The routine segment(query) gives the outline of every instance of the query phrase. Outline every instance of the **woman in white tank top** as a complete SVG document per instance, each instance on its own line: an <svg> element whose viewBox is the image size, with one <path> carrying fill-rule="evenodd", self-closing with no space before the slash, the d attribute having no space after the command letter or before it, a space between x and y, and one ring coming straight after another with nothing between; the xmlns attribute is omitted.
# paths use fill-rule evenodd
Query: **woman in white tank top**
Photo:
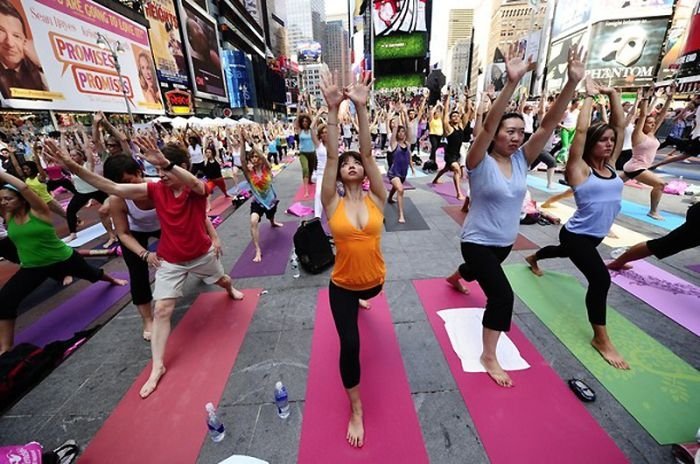
<svg viewBox="0 0 700 464"><path fill-rule="evenodd" d="M327 151L326 146L328 141L327 138L328 137L326 124L319 122L319 114L317 114L312 122L311 131L313 142L316 148L317 164L314 174L316 181L314 200L314 216L320 219L323 209L321 202L321 188L319 180L323 178L325 168L327 159Z"/></svg>

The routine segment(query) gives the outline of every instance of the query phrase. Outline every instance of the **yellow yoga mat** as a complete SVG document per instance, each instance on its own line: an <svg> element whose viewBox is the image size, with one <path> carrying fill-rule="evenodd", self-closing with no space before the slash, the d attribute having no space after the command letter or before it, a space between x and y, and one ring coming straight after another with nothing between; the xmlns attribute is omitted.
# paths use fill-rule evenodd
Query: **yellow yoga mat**
<svg viewBox="0 0 700 464"><path fill-rule="evenodd" d="M625 247L629 247L641 242L649 241L649 237L621 226L614 224L611 230L618 237L616 238L606 237L603 241L604 244L614 248ZM561 219L562 224L569 220L575 211L574 208L568 206L560 203L556 203L549 208L542 208L546 211Z"/></svg>

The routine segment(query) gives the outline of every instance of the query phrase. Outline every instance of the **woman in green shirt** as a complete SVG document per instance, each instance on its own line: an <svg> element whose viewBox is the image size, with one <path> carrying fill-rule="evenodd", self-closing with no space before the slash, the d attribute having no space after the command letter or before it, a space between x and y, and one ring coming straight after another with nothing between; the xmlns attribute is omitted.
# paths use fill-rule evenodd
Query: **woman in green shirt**
<svg viewBox="0 0 700 464"><path fill-rule="evenodd" d="M94 282L101 280L116 285L126 285L127 281L117 279L90 265L75 251L59 239L51 221L51 212L47 204L20 179L0 171L0 208L4 211L8 236L16 247L20 261L20 268L8 281L0 291L0 354L10 350L14 341L14 329L17 310L22 300L45 280L50 277L60 280L69 275Z"/></svg>

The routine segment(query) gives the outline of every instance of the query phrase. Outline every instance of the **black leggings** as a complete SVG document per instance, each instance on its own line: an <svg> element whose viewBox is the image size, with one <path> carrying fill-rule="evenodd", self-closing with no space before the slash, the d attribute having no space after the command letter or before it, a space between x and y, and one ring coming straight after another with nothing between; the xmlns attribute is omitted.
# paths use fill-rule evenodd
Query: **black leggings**
<svg viewBox="0 0 700 464"><path fill-rule="evenodd" d="M467 281L476 280L486 295L487 299L482 325L486 328L498 331L510 331L514 300L513 291L501 265L510 253L512 246L504 247L486 246L468 242L461 242L461 252L465 263L459 266L460 276Z"/></svg>
<svg viewBox="0 0 700 464"><path fill-rule="evenodd" d="M7 237L0 240L0 257L14 263L19 264L19 258L16 247L12 241Z"/></svg>
<svg viewBox="0 0 700 464"><path fill-rule="evenodd" d="M49 277L59 281L66 276L72 276L94 282L101 280L104 274L102 269L96 268L87 263L85 259L74 250L72 254L67 260L46 266L36 267L21 267L0 290L0 300L2 304L0 308L0 320L14 320L17 316L17 309L23 300Z"/></svg>
<svg viewBox="0 0 700 464"><path fill-rule="evenodd" d="M49 192L52 192L58 188L62 187L66 190L76 194L77 192L75 189L74 185L70 179L64 177L59 179L49 179L46 184Z"/></svg>
<svg viewBox="0 0 700 464"><path fill-rule="evenodd" d="M268 152L267 159L269 163L273 163L274 160L274 164L279 164L279 153L277 152Z"/></svg>
<svg viewBox="0 0 700 464"><path fill-rule="evenodd" d="M662 259L675 254L681 251L695 247L700 246L700 202L689 208L686 215L686 220L683 224L662 237L655 239L646 242L648 248L656 258Z"/></svg>
<svg viewBox="0 0 700 464"><path fill-rule="evenodd" d="M429 137L431 148L429 159L432 161L436 161L436 152L440 145L440 142L442 138L442 136L441 136L430 134Z"/></svg>
<svg viewBox="0 0 700 464"><path fill-rule="evenodd" d="M611 282L610 274L596 248L602 241L604 237L596 237L588 235L578 234L569 231L562 225L559 236L561 245L553 246L547 246L537 251L536 256L537 260L552 258L569 258L573 263L584 275L588 282L588 287L585 300L589 322L596 325L606 325L606 308L607 296Z"/></svg>
<svg viewBox="0 0 700 464"><path fill-rule="evenodd" d="M132 251L122 244L122 255L127 266L130 279L130 290L134 305L138 305L152 302L152 295L148 265L147 263ZM130 233L142 247L148 249L148 244L149 238L160 238L160 231L148 232L131 231Z"/></svg>
<svg viewBox="0 0 700 464"><path fill-rule="evenodd" d="M340 371L343 384L347 390L358 385L360 381L360 343L358 325L359 299L367 300L379 294L382 288L382 284L369 290L355 291L342 288L336 285L331 281L329 285L329 298L331 310L340 341Z"/></svg>
<svg viewBox="0 0 700 464"><path fill-rule="evenodd" d="M541 162L547 165L547 169L556 168L556 161L554 157L549 153L543 151L534 162L530 165L530 169L534 169Z"/></svg>
<svg viewBox="0 0 700 464"><path fill-rule="evenodd" d="M76 233L77 229L77 223L78 219L77 214L79 210L89 202L92 198L102 204L108 198L107 194L101 191L95 191L88 193L75 193L69 203L66 212L68 225L70 233Z"/></svg>

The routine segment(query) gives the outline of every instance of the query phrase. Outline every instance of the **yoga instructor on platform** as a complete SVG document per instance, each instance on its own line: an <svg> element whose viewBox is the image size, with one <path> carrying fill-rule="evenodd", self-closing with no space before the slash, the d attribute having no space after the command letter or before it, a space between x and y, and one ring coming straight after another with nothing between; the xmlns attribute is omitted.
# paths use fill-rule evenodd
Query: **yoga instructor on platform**
<svg viewBox="0 0 700 464"><path fill-rule="evenodd" d="M384 282L386 270L381 250L381 233L383 226L383 210L387 195L379 169L372 155L367 105L370 89L371 73L363 73L355 83L341 90L334 77L325 69L321 76L321 89L328 106L328 133L327 160L322 183L322 202L336 246L336 259L329 286L330 306L340 341L340 373L350 401L351 414L346 438L351 446L362 447L364 440L363 414L359 386L360 380L358 315L361 299L369 299L380 293ZM347 97L352 101L357 111L359 127L360 153L345 150L340 160L338 154L338 107ZM342 182L345 194L342 198L337 190L337 180ZM363 191L362 185L366 176L371 184L368 192Z"/></svg>

